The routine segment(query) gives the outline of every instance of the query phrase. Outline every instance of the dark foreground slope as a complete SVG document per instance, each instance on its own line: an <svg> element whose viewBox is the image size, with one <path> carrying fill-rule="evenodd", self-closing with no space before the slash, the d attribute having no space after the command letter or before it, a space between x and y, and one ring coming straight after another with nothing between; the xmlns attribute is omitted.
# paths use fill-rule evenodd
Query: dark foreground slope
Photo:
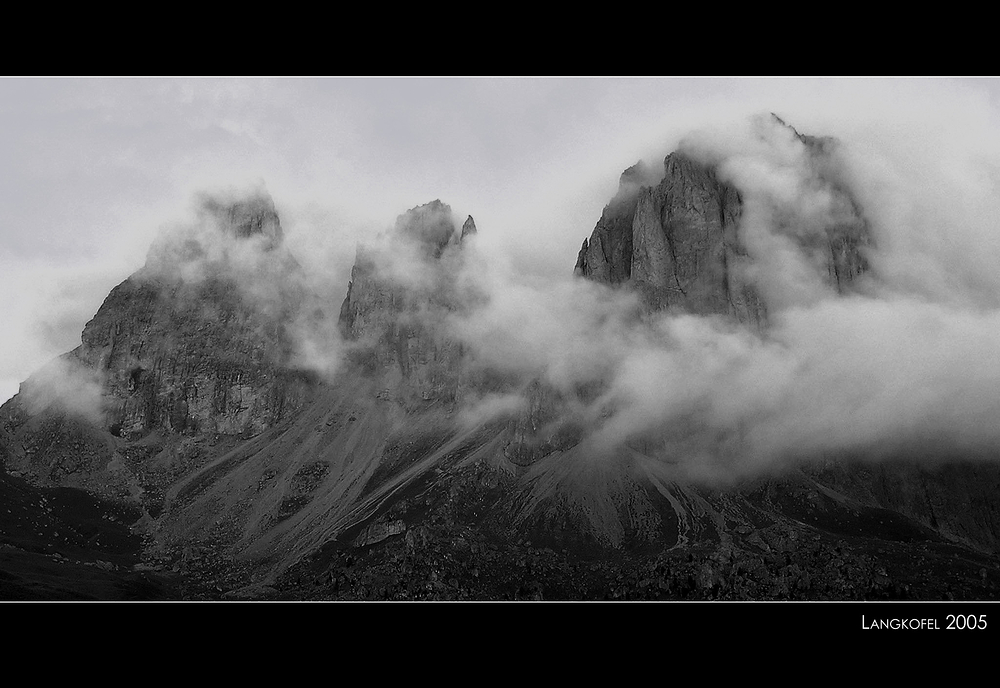
<svg viewBox="0 0 1000 688"><path fill-rule="evenodd" d="M559 421L561 410L575 401L541 380L525 382L472 362L476 354L447 328L451 319L478 304L458 277L476 239L471 217L459 228L446 204L436 201L404 213L382 240L360 250L343 302L330 303L314 295L282 243L280 224L269 198L205 203L203 226L157 243L145 268L115 289L85 331L81 346L46 375L34 376L0 411L0 452L10 475L0 474L9 516L0 515L4 547L0 562L6 598L341 599L996 599L999 585L996 470L952 461L935 469L891 462L870 466L841 460L713 488L663 471L655 437L622 445L596 462L581 444L582 429ZM663 175L631 169L577 259L579 276L639 293L647 311L725 316L758 332L768 328L767 302L739 267L747 257L738 231L743 199L708 166L676 153L665 160ZM864 215L848 199L845 212L812 247L836 293L850 293L867 269ZM337 349L343 364L332 375L317 375L300 365L303 332ZM504 394L519 394L526 402L512 410L469 420L468 401ZM800 137L821 162L830 142Z"/></svg>
<svg viewBox="0 0 1000 688"><path fill-rule="evenodd" d="M136 507L118 502L110 502L76 488L39 488L0 472L0 599L27 601L55 600L60 601L107 600L111 601L177 599L180 595L179 578L168 573L145 570L141 564L144 539L129 527L141 515Z"/></svg>
<svg viewBox="0 0 1000 688"><path fill-rule="evenodd" d="M711 537L670 548L608 548L555 535L551 528L519 528L511 522L508 500L518 487L498 481L495 473L481 465L450 472L402 499L362 531L331 542L290 569L262 593L266 599L355 600L994 600L1000 592L1000 570L996 557L956 544L892 511L839 503L807 486L763 488L737 498L759 525L735 527L724 543Z"/></svg>

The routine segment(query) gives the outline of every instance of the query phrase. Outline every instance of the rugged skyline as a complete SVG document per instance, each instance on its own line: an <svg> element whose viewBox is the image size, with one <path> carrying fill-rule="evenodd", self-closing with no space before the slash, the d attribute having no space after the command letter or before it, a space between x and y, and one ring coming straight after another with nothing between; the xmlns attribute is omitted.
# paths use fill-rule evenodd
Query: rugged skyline
<svg viewBox="0 0 1000 688"><path fill-rule="evenodd" d="M8 398L31 371L79 343L78 336L111 288L143 263L148 248L164 223L193 222L198 193L264 184L278 205L290 250L304 266L328 275L330 289L341 290L348 280L356 241L390 225L401 210L438 198L492 230L481 240L525 275L547 275L563 270L566 252L576 252L617 185L617 172L644 158L654 169L686 133L715 125L731 127L755 113L775 111L801 130L857 139L863 147L911 159L904 164L951 169L970 194L979 180L962 167L995 155L995 80L735 79L3 79L0 136L5 150L4 223L0 230L0 287L7 334L0 348L0 397ZM912 140L921 140L925 150L907 150Z"/></svg>
<svg viewBox="0 0 1000 688"><path fill-rule="evenodd" d="M970 566L996 549L997 352L997 180L990 162L930 134L867 138L864 128L831 137L769 111L737 121L691 128L667 156L630 165L573 248L542 271L523 257L547 258L541 232L519 236L460 213L440 199L413 206L377 232L297 254L279 205L264 187L197 195L191 214L161 228L141 267L113 290L83 330L82 345L36 373L3 411L4 489L81 487L141 510L137 528L148 537L141 566L180 573L186 584L244 597L466 595L599 595L603 573L586 563L596 547L625 558L619 566L655 570L656 596L849 598L856 594L932 596L949 589L943 579L916 579L892 557L962 555ZM423 573L391 578L381 592L351 587L354 556L364 557L366 576L404 559ZM561 571L522 579L507 558L562 557ZM443 587L418 544L463 562ZM477 553L492 540L507 552L480 582ZM209 548L230 565L200 571L191 548ZM989 577L962 568L962 595L988 589ZM327 570L305 591L294 577L318 560ZM690 578L681 558L691 564L727 572ZM571 593L572 569L598 587ZM342 276L328 262L347 253L353 267ZM833 551L845 554L847 569L825 564ZM330 564L332 550L349 552L342 564ZM894 573L880 574L869 553Z"/></svg>

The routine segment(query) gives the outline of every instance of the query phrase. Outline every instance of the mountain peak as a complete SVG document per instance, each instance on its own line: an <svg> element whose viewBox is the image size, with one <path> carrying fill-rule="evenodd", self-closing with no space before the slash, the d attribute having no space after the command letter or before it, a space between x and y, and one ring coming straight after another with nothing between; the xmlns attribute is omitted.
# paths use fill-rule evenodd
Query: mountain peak
<svg viewBox="0 0 1000 688"><path fill-rule="evenodd" d="M469 215L462 228L460 237L460 241L464 241L467 235L474 235L478 233L473 217Z"/></svg>
<svg viewBox="0 0 1000 688"><path fill-rule="evenodd" d="M812 152L820 155L828 153L838 144L834 137L826 136L819 137L815 136L801 134L795 127L789 124L776 114L772 112L769 116L775 123L788 130Z"/></svg>
<svg viewBox="0 0 1000 688"><path fill-rule="evenodd" d="M444 249L450 242L455 232L455 224L453 219L451 207L438 199L413 208L398 216L395 225L396 234L412 239L436 258L440 256Z"/></svg>
<svg viewBox="0 0 1000 688"><path fill-rule="evenodd" d="M741 266L747 264L747 252L738 226L743 207L739 189L716 174L718 161L706 163L682 148L665 156L662 178L657 181L638 164L623 172L619 190L579 252L574 272L603 283L628 284L639 290L647 304L655 309L671 308L698 314L727 314L758 329L765 327L766 307L757 282L749 279ZM819 182L853 211L830 223L817 240L829 245L815 262L818 274L826 273L824 283L839 294L850 290L855 279L868 268L862 247L868 243L866 223L850 195L821 170ZM762 136L780 132L782 140L791 138L805 146L809 159L825 170L829 153L836 147L836 139L803 135L774 113L756 120L764 126Z"/></svg>
<svg viewBox="0 0 1000 688"><path fill-rule="evenodd" d="M283 232L272 198L264 189L258 189L246 194L201 195L197 201L196 221L192 223L164 226L147 253L146 269L154 273L168 275L194 267L198 269L210 265L228 265L234 253L245 257L249 255L261 256L283 245Z"/></svg>
<svg viewBox="0 0 1000 688"><path fill-rule="evenodd" d="M234 199L222 199L214 197L207 197L202 200L202 209L216 221L220 230L226 235L234 238L241 239L262 235L268 238L272 246L282 243L283 234L272 197L265 190L257 190L245 197Z"/></svg>

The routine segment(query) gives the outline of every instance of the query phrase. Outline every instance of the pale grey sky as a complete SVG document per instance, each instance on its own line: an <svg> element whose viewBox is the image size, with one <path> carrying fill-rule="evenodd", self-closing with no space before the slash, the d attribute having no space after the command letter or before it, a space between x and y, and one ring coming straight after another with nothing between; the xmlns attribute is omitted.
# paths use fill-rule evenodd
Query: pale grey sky
<svg viewBox="0 0 1000 688"><path fill-rule="evenodd" d="M1000 125L1000 86L992 79L296 79L37 79L0 79L0 323L0 402L17 392L18 383L49 359L78 345L80 332L111 288L140 267L159 226L189 217L195 192L246 186L262 179L277 204L291 249L315 270L327 265L335 277L349 267L358 237L387 225L403 210L440 197L462 218L472 213L484 238L529 271L572 270L576 252L616 189L619 172L640 158L661 159L690 129L739 121L756 112L774 111L804 133L837 135L878 122L884 130L916 133L942 130L977 153L1000 161L996 138L976 143Z"/></svg>

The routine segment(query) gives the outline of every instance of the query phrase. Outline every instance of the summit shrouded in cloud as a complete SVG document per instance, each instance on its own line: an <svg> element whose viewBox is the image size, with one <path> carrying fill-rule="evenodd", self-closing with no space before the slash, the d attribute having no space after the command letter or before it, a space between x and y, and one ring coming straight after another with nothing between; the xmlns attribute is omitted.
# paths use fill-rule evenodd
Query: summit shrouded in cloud
<svg viewBox="0 0 1000 688"><path fill-rule="evenodd" d="M332 549L403 565L441 535L458 551L481 552L487 532L514 552L543 543L563 552L601 548L644 554L707 546L719 562L777 552L757 532L830 535L883 509L908 536L994 551L1000 536L962 498L995 510L987 493L1000 475L1000 377L992 372L1000 347L1000 188L1000 147L990 82L790 80L254 80L0 81L16 97L2 115L28 146L13 152L32 174L18 176L21 189L90 171L57 207L36 207L37 233L8 228L3 236L7 321L0 376L12 380L0 422L0 454L11 477L41 489L73 487L139 508L146 559L207 581L192 546L216 548L231 578L213 588L258 597ZM75 134L43 146L46 114ZM863 537L896 538L873 516ZM322 583L342 592L350 576Z"/></svg>
<svg viewBox="0 0 1000 688"><path fill-rule="evenodd" d="M484 238L521 271L538 276L560 271L567 251L576 252L618 185L618 172L641 158L658 175L664 159L690 131L714 124L727 128L758 112L777 112L801 131L855 140L878 156L920 155L923 146L933 162L955 156L988 160L997 147L992 132L994 80L661 79L4 79L1 136L6 143L5 223L0 240L1 294L8 334L0 350L0 395L10 396L31 371L70 348L109 290L140 266L161 225L191 216L191 197L205 191L252 187L264 178L278 207L290 249L304 266L325 271L337 285L349 274L356 240L390 224L401 210L440 198L494 231ZM982 179L974 173L958 181L968 193L977 194ZM905 165L911 177L927 167Z"/></svg>
<svg viewBox="0 0 1000 688"><path fill-rule="evenodd" d="M1000 457L995 418L998 410L990 361L1000 349L995 310L984 305L1000 294L985 292L977 252L991 252L997 236L989 223L980 223L978 241L967 243L968 265L953 262L959 246L898 255L901 237L910 236L909 246L939 244L924 233L973 234L976 220L989 218L997 197L976 198L934 227L921 215L898 217L869 209L878 204L920 207L929 196L962 194L943 173L929 189L899 183L908 169L889 167L852 141L804 137L775 116L749 119L742 135L694 132L666 160L662 180L618 192L576 262L577 280L569 272L529 281L509 267L483 259L464 277L481 297L474 309L451 317L450 324L477 364L549 384L563 396L564 411L547 420L552 435L569 426L603 455L638 450L661 462L668 473L706 479L731 479L839 454L889 458L904 456L936 460L953 451ZM899 261L919 262L927 267L900 281ZM938 292L944 275L952 288Z"/></svg>
<svg viewBox="0 0 1000 688"><path fill-rule="evenodd" d="M931 129L907 109L896 122L891 105L861 81L856 84L858 102L879 104L874 116L846 115L840 124L799 112L791 85L768 114L714 118L715 125L669 123L637 151L646 160L627 169L594 232L592 217L551 220L573 175L565 175L548 195L552 207L527 217L510 211L539 205L534 191L500 203L484 198L474 205L471 189L492 187L489 175L480 174L466 187L443 182L434 197L450 190L489 227L474 247L483 257L465 261L459 278L477 307L443 315L453 336L470 348L470 365L488 366L529 379L539 376L564 391L601 381L600 395L571 403L573 417L599 437L622 440L683 419L705 424L704 435L726 439L715 449L700 446L697 452L734 454L723 461L738 473L785 459L902 440L914 429L991 446L990 425L972 419L988 413L993 308L1000 300L992 259L998 256L990 138L973 147L963 123L987 113L979 82L891 82L918 101L946 88L968 95L962 104L976 107L925 115ZM349 220L317 209L336 205L343 192L332 186L327 192L274 194L292 231L283 231L272 204L254 227L226 213L225 194L206 197L193 221L179 222L175 234L211 221L285 245L319 300L338 301L357 244L371 241ZM131 88L143 89L151 100L180 95L173 117L149 110L143 116L182 126L203 126L189 116L208 83L151 80L137 83L94 82L108 109ZM556 109L572 102L573 89L559 91L562 81L406 81L415 98L437 92L480 96L525 88L534 99L549 91ZM576 93L618 88L632 98L651 100L656 90L730 85L744 93L780 91L783 81L580 82ZM261 114L274 107L270 97L297 89L296 82L239 80L227 83L217 109L249 98ZM333 371L344 353L335 327L327 332L329 345L304 326L299 358ZM454 231L430 211L410 223L432 253L439 256ZM206 253L206 261L189 262L188 271L210 266L213 253L226 252L223 233L166 245ZM387 267L407 288L428 277L416 260L386 252ZM36 108L62 97L82 104L90 92L78 81L42 87ZM552 240L571 245L574 236L588 238L575 269L594 283L576 281ZM16 299L10 299L14 329L8 347L33 333ZM315 81L315 104L340 87L361 94L363 82ZM818 80L794 83L807 92L841 92L852 84ZM465 165L443 139L436 153L423 152L425 165L439 157ZM248 267L244 287L266 298L255 273L264 264ZM238 137L267 127L224 125L216 130ZM286 189L287 180L258 164L271 189ZM479 101L471 97L453 113L471 118ZM665 135L675 140L662 159L653 154ZM155 269L161 238L149 253L148 269ZM396 193L395 175L385 179L384 193ZM470 216L459 238L477 229ZM702 215L718 227L698 229ZM390 84L372 83L373 95Z"/></svg>

